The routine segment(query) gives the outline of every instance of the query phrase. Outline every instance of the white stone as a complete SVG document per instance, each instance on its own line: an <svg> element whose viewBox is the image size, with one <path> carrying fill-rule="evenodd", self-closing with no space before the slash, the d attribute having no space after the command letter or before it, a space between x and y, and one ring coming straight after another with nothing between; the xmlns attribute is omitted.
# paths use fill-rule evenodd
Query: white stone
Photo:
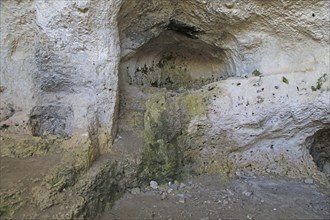
<svg viewBox="0 0 330 220"><path fill-rule="evenodd" d="M167 191L168 195L169 194L174 190L171 188L169 188Z"/></svg>
<svg viewBox="0 0 330 220"><path fill-rule="evenodd" d="M242 194L248 197L250 197L253 193L254 192L248 191L244 191Z"/></svg>
<svg viewBox="0 0 330 220"><path fill-rule="evenodd" d="M303 181L307 184L313 184L314 182L314 180L310 178L308 178Z"/></svg>
<svg viewBox="0 0 330 220"><path fill-rule="evenodd" d="M150 181L150 187L153 189L158 189L158 183L155 181Z"/></svg>
<svg viewBox="0 0 330 220"><path fill-rule="evenodd" d="M179 203L185 203L185 198L184 197L180 197L179 199Z"/></svg>

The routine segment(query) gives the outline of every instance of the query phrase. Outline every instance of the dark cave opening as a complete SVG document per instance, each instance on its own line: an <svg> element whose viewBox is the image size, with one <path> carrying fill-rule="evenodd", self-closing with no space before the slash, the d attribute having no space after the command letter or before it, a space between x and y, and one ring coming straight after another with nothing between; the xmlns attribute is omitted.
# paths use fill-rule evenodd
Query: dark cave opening
<svg viewBox="0 0 330 220"><path fill-rule="evenodd" d="M198 39L198 37L196 35L201 32L197 27L188 25L182 22L178 21L174 19L171 19L166 29L168 30L172 30L183 35L188 37L192 39Z"/></svg>
<svg viewBox="0 0 330 220"><path fill-rule="evenodd" d="M168 28L154 38L137 49L134 54L130 54L122 58L120 66L120 75L127 84L135 86L155 87L173 90L197 89L210 83L222 80L235 75L235 65L226 50L220 48L206 43L194 37L198 31L193 27L179 26L177 22L174 24L170 22Z"/></svg>
<svg viewBox="0 0 330 220"><path fill-rule="evenodd" d="M327 129L322 129L316 132L311 138L311 144L309 150L310 153L318 169L322 172L327 176L328 180L330 180L330 130L329 128Z"/></svg>

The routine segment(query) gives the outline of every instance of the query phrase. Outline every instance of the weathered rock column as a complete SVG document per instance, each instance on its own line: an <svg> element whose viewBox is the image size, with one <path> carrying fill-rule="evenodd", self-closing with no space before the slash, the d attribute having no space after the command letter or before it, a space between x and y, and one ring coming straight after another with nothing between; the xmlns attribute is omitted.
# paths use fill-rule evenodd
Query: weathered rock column
<svg viewBox="0 0 330 220"><path fill-rule="evenodd" d="M118 85L118 65L120 52L117 25L117 14L121 4L121 0L111 1L35 1L23 2L1 1L1 58L1 103L6 109L5 116L1 117L1 123L11 127L16 124L16 129L32 130L32 134L38 136L46 134L65 136L70 136L74 134L85 134L91 126L97 127L102 134L108 141L112 140L116 130L116 116Z"/></svg>

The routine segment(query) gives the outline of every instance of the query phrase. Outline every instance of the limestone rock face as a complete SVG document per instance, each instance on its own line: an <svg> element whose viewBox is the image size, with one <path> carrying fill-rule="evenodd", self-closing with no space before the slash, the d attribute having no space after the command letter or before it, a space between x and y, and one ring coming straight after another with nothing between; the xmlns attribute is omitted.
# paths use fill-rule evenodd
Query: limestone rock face
<svg viewBox="0 0 330 220"><path fill-rule="evenodd" d="M306 74L291 74L287 76L289 84L283 82L282 76L269 76L262 78L251 78L247 80L239 80L239 87L236 80L229 80L222 90L223 94L218 98L211 101L208 118L211 125L208 133L211 137L210 145L215 144L219 147L220 151L227 151L229 156L229 160L236 164L238 169L244 168L257 173L264 174L275 174L293 176L291 177L312 175L315 169L315 165L312 158L309 153L310 145L306 144L306 139L312 136L318 131L324 129L329 129L329 82L320 91L313 91L306 82L316 82L318 77ZM205 151L210 157L218 158L212 151Z"/></svg>
<svg viewBox="0 0 330 220"><path fill-rule="evenodd" d="M191 162L194 171L235 173L236 169L261 174L284 175L294 177L309 176L320 174L313 160L317 160L310 153L312 145L309 141L317 131L329 128L329 32L328 1L260 1L256 0L236 1L174 1L124 1L118 19L121 43L122 58L119 70L122 84L123 102L129 102L136 97L132 92L142 87L160 88L159 94L151 95L147 102L144 123L145 128L144 175L159 179L172 176ZM202 105L206 110L202 114L187 116L187 112L197 110L200 105L198 99L203 96ZM192 94L193 105L187 105L181 101L186 99L187 92ZM125 112L134 109L133 103L130 108L123 108Z"/></svg>
<svg viewBox="0 0 330 220"><path fill-rule="evenodd" d="M287 80L288 84L283 81L283 76L251 77L247 79L236 78L210 84L194 92L179 94L164 92L154 95L148 100L144 123L145 127L145 148L142 163L146 167L143 176L150 176L161 179L192 169L195 172L226 173L233 176L237 170L254 173L260 175L277 175L293 177L302 177L313 176L320 179L324 179L324 175L316 170L325 170L329 155L329 144L326 138L330 128L329 113L329 84L325 84L320 90L315 91L306 82L317 82L318 78L312 75L304 74L289 74Z"/></svg>
<svg viewBox="0 0 330 220"><path fill-rule="evenodd" d="M181 39L181 43L174 43L178 49L190 41L203 42L217 48L219 53L216 57L223 66L222 70L233 76L247 75L257 69L264 74L274 74L296 72L328 71L327 67L329 66L327 46L329 42L328 29L329 29L328 2L320 0L310 1L271 1L249 0L240 1L232 0L223 1L203 0L189 0L179 1L175 0L143 2L136 0L124 2L118 18L123 56L130 54L156 37L164 34L168 31L173 31L186 37L186 41ZM195 49L205 57L211 52L204 47L190 46L190 50ZM163 45L169 46L171 41L175 41L176 36L172 34L165 42L159 44L159 48ZM183 56L179 53L178 58Z"/></svg>
<svg viewBox="0 0 330 220"><path fill-rule="evenodd" d="M92 130L92 136L100 136L109 143L115 136L118 119L129 121L125 116L134 118L136 127L144 129L145 146L144 153L147 175L158 175L148 173L159 161L168 167L159 168L162 177L178 174L171 169L180 169L191 162L193 169L205 172L218 172L233 173L239 169L252 171L261 174L277 174L295 177L312 175L328 167L322 159L322 167L318 169L312 158L328 158L314 153L312 141L320 136L316 132L329 129L329 28L329 2L324 0L294 1L228 0L224 1L204 0L133 0L15 1L1 1L1 39L0 126L14 132L23 132L38 136L49 134L60 136L86 135L85 133ZM118 103L121 103L121 118L117 115ZM165 99L155 104L155 95ZM170 157L174 152L178 158Z"/></svg>
<svg viewBox="0 0 330 220"><path fill-rule="evenodd" d="M16 124L16 129L24 129L28 132L32 129L33 135L51 134L56 135L71 135L75 133L83 133L88 130L88 126L97 120L110 136L115 124L113 118L116 111L118 84L118 77L117 68L120 52L116 16L120 7L120 1L82 1L1 1L1 49L1 123L11 127ZM34 128L37 122L38 129Z"/></svg>

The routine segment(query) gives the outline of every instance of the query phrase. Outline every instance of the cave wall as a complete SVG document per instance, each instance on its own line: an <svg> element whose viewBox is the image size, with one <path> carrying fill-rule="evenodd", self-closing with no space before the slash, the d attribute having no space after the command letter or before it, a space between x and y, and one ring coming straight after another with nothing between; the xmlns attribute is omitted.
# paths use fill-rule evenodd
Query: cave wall
<svg viewBox="0 0 330 220"><path fill-rule="evenodd" d="M318 78L312 75L296 73L285 75L287 81L283 82L283 75L274 75L262 77L234 78L212 83L192 92L175 93L167 91L161 91L151 96L148 100L144 121L145 127L145 143L142 162L144 167L142 176L160 180L187 172L204 173L221 173L233 176L238 172L266 175L285 176L295 178L309 176L324 182L326 179L322 169L318 169L314 151L325 154L322 163L328 158L327 151L329 144L325 138L318 138L317 147L311 147L311 143L306 145L306 140L323 130L330 128L329 111L330 102L329 97L330 86L328 78L319 90L312 90L312 83L317 84ZM321 152L318 148L325 148Z"/></svg>
<svg viewBox="0 0 330 220"><path fill-rule="evenodd" d="M32 133L37 136L52 134L50 135L68 136L86 133L90 126L99 126L106 135L113 136L115 132L115 122L113 118L116 113L118 82L118 65L120 52L116 18L121 4L121 0L101 1L11 1L1 1L1 122L1 126L16 132Z"/></svg>
<svg viewBox="0 0 330 220"><path fill-rule="evenodd" d="M329 19L328 12L329 2L321 0L307 1L269 1L251 0L238 1L234 0L218 1L196 0L192 1L188 0L180 1L176 0L158 1L154 0L145 2L134 1L124 1L118 19L122 52L123 57L133 53L140 47L159 35L165 30L169 29L170 23L172 19L195 29L184 32L208 44L219 48L226 52L227 63L233 63L234 76L248 75L256 69L265 74L274 74L296 72L311 72L315 71L326 72L329 65L328 57L329 53L327 46L329 42Z"/></svg>
<svg viewBox="0 0 330 220"><path fill-rule="evenodd" d="M229 0L224 1L202 0L160 0L141 1L137 0L61 1L1 1L1 73L0 77L1 127L16 133L22 132L40 136L47 134L70 136L76 134L84 136L90 130L101 132L110 140L114 138L116 130L118 97L118 78L123 76L125 86L160 87L166 92L177 88L183 97L187 89L195 89L199 92L214 90L208 84L214 82L222 92L208 97L209 102L200 104L206 109L201 117L185 116L182 128L195 137L201 159L195 161L202 164L212 156L228 157L236 163L233 167L250 169L252 163L256 172L295 176L310 175L317 169L303 144L306 138L329 125L329 2L321 0L306 1L302 0L293 1ZM195 112L194 95L183 108L188 108L187 113ZM135 88L129 97L134 101L140 90ZM301 166L302 170L287 171L288 167ZM153 112L141 104L141 111ZM198 133L198 127L205 127L202 133ZM223 170L223 164L212 165ZM261 170L267 165L267 170Z"/></svg>
<svg viewBox="0 0 330 220"><path fill-rule="evenodd" d="M261 1L257 0L235 1L173 1L124 1L118 17L121 48L120 76L125 78L122 86L125 96L124 101L133 100L139 88L158 87L166 90L151 90L151 97L147 100L144 121L144 147L142 175L145 178L161 180L178 175L182 170L191 169L195 172L213 172L234 175L237 170L265 175L277 175L295 177L305 177L310 176L325 180L323 174L319 172L305 144L306 139L319 130L329 127L329 32L328 1ZM194 54L202 53L202 63L194 60L186 66L193 67L180 75L184 77L194 75L200 84L191 83L191 78L175 80L163 78L163 70L159 67L164 57L168 57L168 52L176 50ZM175 75L179 71L174 68L185 65L177 59L169 59L169 66L173 65L171 74ZM173 86L172 82L181 81L181 85ZM212 66L212 56L218 65ZM213 69L215 77L208 78ZM189 112L198 113L191 116ZM125 112L132 109L125 108Z"/></svg>

